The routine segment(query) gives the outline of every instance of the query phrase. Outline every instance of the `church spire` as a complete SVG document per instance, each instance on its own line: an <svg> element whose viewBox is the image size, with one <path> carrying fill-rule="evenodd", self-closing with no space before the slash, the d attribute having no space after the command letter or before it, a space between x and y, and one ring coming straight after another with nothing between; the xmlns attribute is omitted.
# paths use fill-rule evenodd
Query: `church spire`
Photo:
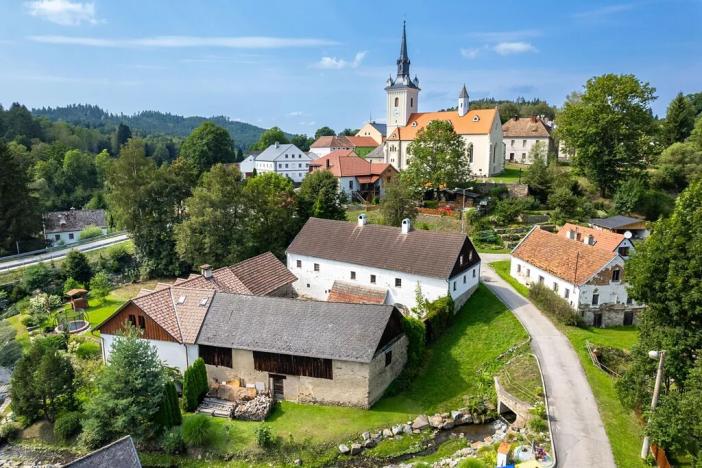
<svg viewBox="0 0 702 468"><path fill-rule="evenodd" d="M406 21L403 21L403 29L401 47L400 56L397 61L397 78L406 77L408 81L410 78L410 62L407 51L406 30Z"/></svg>

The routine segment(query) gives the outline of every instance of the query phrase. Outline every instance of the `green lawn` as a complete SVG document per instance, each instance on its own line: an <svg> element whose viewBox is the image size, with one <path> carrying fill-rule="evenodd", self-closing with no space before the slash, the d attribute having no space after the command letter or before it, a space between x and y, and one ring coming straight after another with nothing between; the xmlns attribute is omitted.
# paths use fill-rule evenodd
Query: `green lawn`
<svg viewBox="0 0 702 468"><path fill-rule="evenodd" d="M505 170L501 173L496 176L492 177L488 179L489 182L509 184L514 184L519 183L521 174L522 178L527 166L509 163L505 165Z"/></svg>
<svg viewBox="0 0 702 468"><path fill-rule="evenodd" d="M555 323L558 328L568 337L579 358L598 405L599 410L610 442L616 463L621 467L640 467L645 466L639 457L642 439L641 434L642 426L634 413L623 407L617 396L614 384L616 380L593 365L585 347L586 340L596 344L630 350L638 338L638 330L634 327L592 328L582 328L567 326ZM528 296L528 288L518 283L509 274L509 261L499 261L491 264L500 277L512 285L521 295Z"/></svg>
<svg viewBox="0 0 702 468"><path fill-rule="evenodd" d="M358 436L363 431L382 428L412 419L418 414L445 411L465 406L469 395L482 395L492 391L492 375L498 372L504 363L497 360L499 355L527 338L527 334L518 321L486 287L481 285L457 316L452 326L428 350L424 370L408 389L395 396L383 398L369 410L345 407L299 404L285 401L277 405L266 424L270 427L274 435L284 441L293 440L306 446L332 449L337 444ZM255 444L255 430L259 423L218 419L217 424L226 436L218 442L217 451L223 454L260 453Z"/></svg>

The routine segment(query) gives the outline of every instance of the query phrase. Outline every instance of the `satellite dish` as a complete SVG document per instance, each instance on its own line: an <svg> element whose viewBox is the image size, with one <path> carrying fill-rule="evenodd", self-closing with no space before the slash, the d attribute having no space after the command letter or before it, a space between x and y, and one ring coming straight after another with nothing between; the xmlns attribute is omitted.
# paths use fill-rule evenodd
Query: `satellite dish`
<svg viewBox="0 0 702 468"><path fill-rule="evenodd" d="M632 237L632 232L627 230L624 234L624 237L627 239L631 239Z"/></svg>

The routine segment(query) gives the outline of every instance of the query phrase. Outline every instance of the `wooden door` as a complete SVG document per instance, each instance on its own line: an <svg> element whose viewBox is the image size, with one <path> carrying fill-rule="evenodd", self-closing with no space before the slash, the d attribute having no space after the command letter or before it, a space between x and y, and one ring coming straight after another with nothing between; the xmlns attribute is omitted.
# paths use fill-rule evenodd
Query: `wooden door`
<svg viewBox="0 0 702 468"><path fill-rule="evenodd" d="M625 311L624 315L623 324L624 326L628 326L633 325L633 321L634 315L633 311Z"/></svg>
<svg viewBox="0 0 702 468"><path fill-rule="evenodd" d="M272 376L273 388L273 397L277 400L284 400L284 378L277 376Z"/></svg>
<svg viewBox="0 0 702 468"><path fill-rule="evenodd" d="M598 313L594 313L593 324L594 327L602 327L602 313L600 312L596 312Z"/></svg>

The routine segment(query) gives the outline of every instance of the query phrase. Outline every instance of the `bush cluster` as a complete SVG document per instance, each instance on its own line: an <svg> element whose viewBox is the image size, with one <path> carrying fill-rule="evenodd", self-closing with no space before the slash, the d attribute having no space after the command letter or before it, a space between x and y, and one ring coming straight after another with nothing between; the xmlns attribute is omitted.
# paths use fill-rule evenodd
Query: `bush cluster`
<svg viewBox="0 0 702 468"><path fill-rule="evenodd" d="M78 345L76 350L76 354L79 358L84 359L91 359L96 358L100 356L101 352L100 344L92 341L87 341Z"/></svg>
<svg viewBox="0 0 702 468"><path fill-rule="evenodd" d="M260 424L255 431L257 445L262 448L268 448L272 446L274 442L274 439L270 427L264 424Z"/></svg>
<svg viewBox="0 0 702 468"><path fill-rule="evenodd" d="M579 316L566 300L560 297L551 290L542 284L532 284L529 290L529 299L536 304L537 307L551 317L566 325L577 326L581 325L581 320Z"/></svg>
<svg viewBox="0 0 702 468"><path fill-rule="evenodd" d="M7 422L7 423L0 425L0 442L9 441L13 440L20 434L21 428L19 424L15 422Z"/></svg>
<svg viewBox="0 0 702 468"><path fill-rule="evenodd" d="M62 441L68 441L73 437L79 434L81 430L81 414L78 412L66 412L56 418L53 431L56 438Z"/></svg>
<svg viewBox="0 0 702 468"><path fill-rule="evenodd" d="M182 429L182 437L186 444L196 447L205 447L211 444L214 436L213 427L210 416L207 416L203 414L196 414L186 419L183 424Z"/></svg>
<svg viewBox="0 0 702 468"><path fill-rule="evenodd" d="M163 450L166 454L173 455L183 453L185 450L185 444L182 433L180 428L172 428L164 433L161 440L161 446Z"/></svg>
<svg viewBox="0 0 702 468"><path fill-rule="evenodd" d="M432 302L427 302L426 307L427 311L424 320L426 331L426 342L430 343L436 340L450 325L454 316L454 302L449 294Z"/></svg>

